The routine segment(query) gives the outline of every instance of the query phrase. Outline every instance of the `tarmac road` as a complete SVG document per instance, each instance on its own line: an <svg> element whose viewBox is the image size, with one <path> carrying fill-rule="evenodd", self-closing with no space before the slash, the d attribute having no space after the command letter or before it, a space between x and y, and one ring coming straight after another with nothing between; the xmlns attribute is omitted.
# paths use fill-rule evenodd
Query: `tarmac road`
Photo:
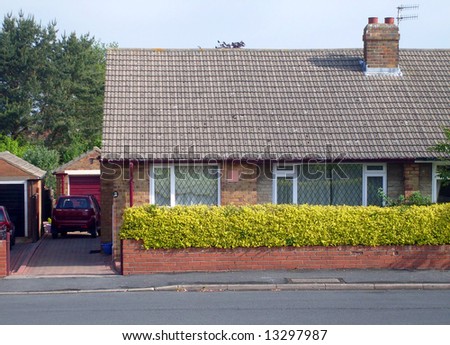
<svg viewBox="0 0 450 345"><path fill-rule="evenodd" d="M235 325L247 324L272 325L293 325L297 324L310 325L421 325L450 324L450 290L435 290L327 291L287 291L191 292L164 292L160 291L130 292L53 293L16 295L10 294L0 295L0 325L40 325L44 324L59 325L192 325L210 324Z"/></svg>

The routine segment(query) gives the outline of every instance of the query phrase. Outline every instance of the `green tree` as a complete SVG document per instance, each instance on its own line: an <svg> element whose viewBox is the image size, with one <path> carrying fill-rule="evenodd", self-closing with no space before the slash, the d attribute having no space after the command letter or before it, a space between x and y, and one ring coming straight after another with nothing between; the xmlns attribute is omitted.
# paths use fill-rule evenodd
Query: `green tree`
<svg viewBox="0 0 450 345"><path fill-rule="evenodd" d="M7 136L0 134L0 152L8 151L13 154L19 157L23 157L24 154L29 147L28 144L20 142L19 140L15 140L13 139L9 136Z"/></svg>
<svg viewBox="0 0 450 345"><path fill-rule="evenodd" d="M105 68L106 64L105 60L106 48L94 39L86 35L78 37L73 33L69 36L65 36L58 42L56 50L58 54L55 61L55 69L54 74L59 78L47 80L51 84L47 89L54 90L46 96L48 107L42 111L41 132L49 134L45 137L45 146L57 149L65 162L99 144L101 140Z"/></svg>
<svg viewBox="0 0 450 345"><path fill-rule="evenodd" d="M445 137L445 140L439 142L430 148L430 150L439 153L440 159L448 161L449 159L450 161L450 126L449 128L445 128L443 129ZM439 170L438 171L441 178L448 181L445 181L446 184L450 183L450 167L448 166L439 166Z"/></svg>
<svg viewBox="0 0 450 345"><path fill-rule="evenodd" d="M32 16L26 17L21 12L17 18L10 14L5 16L0 36L0 133L13 139L23 140L35 145L41 145L59 152L60 163L65 162L101 143L101 136L105 71L106 46L87 35L78 36L74 33L57 38L56 22L54 22L45 27L37 23Z"/></svg>
<svg viewBox="0 0 450 345"><path fill-rule="evenodd" d="M20 12L18 19L10 14L5 16L0 37L0 129L1 133L16 139L20 136L27 136L33 129L33 123L42 106L42 88L41 81L48 73L48 65L51 60L52 47L56 38L56 31L54 23L45 28L35 22L34 17L26 17Z"/></svg>
<svg viewBox="0 0 450 345"><path fill-rule="evenodd" d="M45 178L45 182L46 186L55 188L56 184L56 180L52 173L53 170L59 166L60 159L59 154L56 150L52 150L40 145L28 147L23 156L23 159L34 165L47 172Z"/></svg>

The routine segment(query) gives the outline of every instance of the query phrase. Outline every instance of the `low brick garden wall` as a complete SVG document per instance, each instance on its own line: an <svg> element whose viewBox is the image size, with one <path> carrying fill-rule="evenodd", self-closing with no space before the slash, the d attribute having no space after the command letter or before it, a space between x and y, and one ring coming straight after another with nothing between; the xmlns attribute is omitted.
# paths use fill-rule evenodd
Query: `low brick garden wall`
<svg viewBox="0 0 450 345"><path fill-rule="evenodd" d="M10 267L10 255L9 244L9 240L0 240L0 278L4 277L8 275L9 275Z"/></svg>
<svg viewBox="0 0 450 345"><path fill-rule="evenodd" d="M122 273L126 275L171 272L196 272L203 271L208 272L250 270L281 270L304 269L450 269L450 245L432 246L380 246L376 247L354 246L321 247L317 246L309 247L248 248L222 249L204 249L196 248L167 250L161 249L144 250L140 241L130 240L122 240Z"/></svg>

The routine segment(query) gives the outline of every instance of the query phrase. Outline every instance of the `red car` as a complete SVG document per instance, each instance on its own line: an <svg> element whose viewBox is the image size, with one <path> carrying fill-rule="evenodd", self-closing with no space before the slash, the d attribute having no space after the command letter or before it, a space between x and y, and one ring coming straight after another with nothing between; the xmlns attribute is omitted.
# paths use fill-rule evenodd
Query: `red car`
<svg viewBox="0 0 450 345"><path fill-rule="evenodd" d="M100 207L95 197L90 195L74 195L70 196L63 196L59 197L56 206L53 210L52 215L51 228L52 238L57 238L59 233L64 236L71 231L76 231L89 232L93 238L97 237L97 234L100 234L101 216Z"/></svg>
<svg viewBox="0 0 450 345"><path fill-rule="evenodd" d="M13 223L11 221L8 213L5 207L4 206L0 206L0 229L6 229L6 231L10 233L10 247L12 247L15 243L15 227Z"/></svg>

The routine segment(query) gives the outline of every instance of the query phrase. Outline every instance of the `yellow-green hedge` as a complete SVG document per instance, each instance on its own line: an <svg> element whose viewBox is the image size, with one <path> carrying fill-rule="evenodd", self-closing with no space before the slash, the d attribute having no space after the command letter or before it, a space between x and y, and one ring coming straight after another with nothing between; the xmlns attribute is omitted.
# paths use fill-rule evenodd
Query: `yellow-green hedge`
<svg viewBox="0 0 450 345"><path fill-rule="evenodd" d="M130 239L143 240L144 248L210 248L305 246L364 245L368 246L387 245L431 245L450 244L450 204L444 204L428 206L392 207L387 208L375 207L289 205L288 205L268 205L240 206L195 206L159 207L151 205L129 208L125 211L123 225L120 232L121 239Z"/></svg>

